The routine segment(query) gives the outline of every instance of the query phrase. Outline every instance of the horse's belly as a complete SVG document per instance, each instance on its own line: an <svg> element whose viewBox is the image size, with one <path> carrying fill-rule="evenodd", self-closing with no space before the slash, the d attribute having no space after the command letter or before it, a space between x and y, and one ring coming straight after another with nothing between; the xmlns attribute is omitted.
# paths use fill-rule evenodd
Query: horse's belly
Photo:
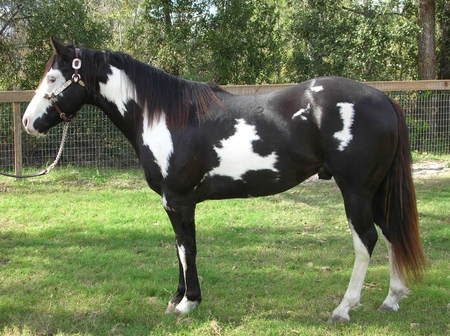
<svg viewBox="0 0 450 336"><path fill-rule="evenodd" d="M291 170L287 172L279 172L267 169L263 170L248 171L238 178L228 175L207 175L197 187L197 193L200 201L207 199L217 199L240 198L266 196L271 195L285 191L297 185L317 172L315 168L300 170Z"/></svg>

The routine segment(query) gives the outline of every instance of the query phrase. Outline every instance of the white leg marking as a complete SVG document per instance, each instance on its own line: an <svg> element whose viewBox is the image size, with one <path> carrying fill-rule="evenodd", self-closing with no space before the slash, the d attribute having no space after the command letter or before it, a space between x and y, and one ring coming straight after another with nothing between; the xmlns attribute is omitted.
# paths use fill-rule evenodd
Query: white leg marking
<svg viewBox="0 0 450 336"><path fill-rule="evenodd" d="M173 143L172 139L171 134L166 124L165 117L164 113L158 120L153 122L150 126L148 123L148 114L147 109L144 109L143 128L143 144L149 147L155 158L155 162L157 163L160 168L162 176L166 178L168 174L170 158L173 152Z"/></svg>
<svg viewBox="0 0 450 336"><path fill-rule="evenodd" d="M301 117L302 120L306 121L307 119L307 117L303 114L307 114L309 113L311 108L311 104L309 102L306 108L307 109L301 109L292 116L292 119L295 119L297 117Z"/></svg>
<svg viewBox="0 0 450 336"><path fill-rule="evenodd" d="M197 301L191 301L185 296L184 296L181 302L176 306L175 311L178 314L187 313L192 310L196 308L199 304ZM184 273L184 277L186 280L187 265L185 247L182 245L178 245L180 246L177 246L181 265L182 265ZM187 291L187 282L185 282L186 289Z"/></svg>
<svg viewBox="0 0 450 336"><path fill-rule="evenodd" d="M398 311L399 307L399 300L407 295L410 291L406 286L403 278L400 276L398 271L394 265L394 260L395 256L392 249L391 243L383 236L387 246L389 255L390 273L390 285L389 292L386 298L381 306L380 305L379 311L385 312L388 311Z"/></svg>
<svg viewBox="0 0 450 336"><path fill-rule="evenodd" d="M100 82L100 94L108 100L116 105L120 113L124 116L127 110L125 105L131 100L136 100L136 93L134 85L124 71L112 66L110 66L112 73L108 75L108 79L106 84Z"/></svg>
<svg viewBox="0 0 450 336"><path fill-rule="evenodd" d="M163 206L166 211L174 211L174 209L170 207L169 207L165 194L163 194L162 198L162 202Z"/></svg>
<svg viewBox="0 0 450 336"><path fill-rule="evenodd" d="M210 175L217 175L228 176L236 180L242 179L242 176L249 171L269 169L275 172L279 171L275 167L277 160L277 156L275 152L273 152L267 156L263 157L253 151L252 142L261 138L257 135L255 126L247 124L244 119L237 119L236 132L228 138L221 141L221 147L213 147L219 158L220 164L210 172Z"/></svg>
<svg viewBox="0 0 450 336"><path fill-rule="evenodd" d="M189 301L186 296L185 296L180 303L176 306L175 311L178 314L182 314L187 313L196 308L200 305L199 304L197 301Z"/></svg>
<svg viewBox="0 0 450 336"><path fill-rule="evenodd" d="M56 69L50 69L37 89L36 94L28 105L26 110L23 116L23 121L24 127L26 123L25 129L29 134L37 136L41 135L33 126L35 120L47 113L47 109L51 106L51 101L42 97L46 94L49 94L61 87L65 84L66 80L63 75L61 71ZM63 96L64 92L59 95Z"/></svg>
<svg viewBox="0 0 450 336"><path fill-rule="evenodd" d="M338 149L339 151L343 151L351 141L353 137L351 133L351 129L354 119L354 104L350 103L338 103L337 106L340 110L340 114L343 122L343 127L342 131L334 133L334 137L340 142Z"/></svg>
<svg viewBox="0 0 450 336"><path fill-rule="evenodd" d="M184 275L186 275L187 267L186 255L185 248L183 245L179 245L178 247L177 245L180 261L182 265L184 273Z"/></svg>
<svg viewBox="0 0 450 336"><path fill-rule="evenodd" d="M349 221L354 243L355 255L355 262L348 288L340 305L334 310L332 317L333 321L343 319L348 321L350 320L349 313L350 310L359 306L361 292L368 267L370 259L370 256L367 249L359 237L350 221Z"/></svg>

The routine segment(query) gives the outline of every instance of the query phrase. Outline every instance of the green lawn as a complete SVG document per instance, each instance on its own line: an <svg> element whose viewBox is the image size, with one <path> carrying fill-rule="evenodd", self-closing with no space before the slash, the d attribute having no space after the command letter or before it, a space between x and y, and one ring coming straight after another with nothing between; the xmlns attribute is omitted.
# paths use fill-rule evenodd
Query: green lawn
<svg viewBox="0 0 450 336"><path fill-rule="evenodd" d="M389 279L386 250L381 238L376 248L363 291L362 306L351 314L351 323L332 325L326 322L339 303L347 287L354 261L352 239L346 222L340 193L332 181L303 184L285 193L270 197L244 200L210 201L199 205L197 210L198 264L203 292L203 303L194 313L178 318L163 313L176 287L178 275L173 233L158 196L146 186L141 172L80 170L67 168L54 171L49 176L20 182L0 177L0 333L6 335L302 335L450 335L450 174L416 181L424 247L429 263L429 268L422 284L411 284L412 294L402 301L400 312L384 314L375 311L387 295Z"/></svg>

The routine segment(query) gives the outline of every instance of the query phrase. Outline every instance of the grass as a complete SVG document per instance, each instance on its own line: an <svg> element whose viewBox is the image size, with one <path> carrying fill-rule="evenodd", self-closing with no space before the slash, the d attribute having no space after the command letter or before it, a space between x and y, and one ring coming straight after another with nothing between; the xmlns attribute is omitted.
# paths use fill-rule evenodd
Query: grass
<svg viewBox="0 0 450 336"><path fill-rule="evenodd" d="M386 251L381 241L376 247L363 291L362 306L351 314L352 321L346 324L330 325L327 320L345 292L353 265L352 238L348 230L340 194L334 182L305 183L285 193L270 197L244 200L211 201L200 204L197 209L198 264L204 300L198 310L179 318L163 313L175 289L178 272L173 233L158 196L147 188L140 172L81 170L67 168L57 170L42 178L18 182L4 178L0 180L0 333L5 336L22 335L336 335L450 335L450 175L416 180L424 247L429 263L429 269L422 284L410 284L414 294L402 301L399 313L385 314L375 312L387 294L389 280Z"/></svg>

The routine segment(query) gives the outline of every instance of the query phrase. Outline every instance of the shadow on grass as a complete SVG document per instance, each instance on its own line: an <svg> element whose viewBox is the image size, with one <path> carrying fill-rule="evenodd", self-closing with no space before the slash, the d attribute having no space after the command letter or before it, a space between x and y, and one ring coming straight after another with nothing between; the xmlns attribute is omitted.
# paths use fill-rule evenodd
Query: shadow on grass
<svg viewBox="0 0 450 336"><path fill-rule="evenodd" d="M187 318L177 319L162 313L176 286L178 271L172 233L165 232L158 227L147 227L142 223L118 227L95 225L87 228L58 226L47 227L25 232L11 230L0 235L2 255L0 262L1 287L0 314L0 327L10 329L28 330L33 334L55 334L130 335L175 333L212 334L211 321L216 321L224 331L247 330L253 334L273 328L276 333L310 327L310 334L325 332L338 334L342 332L365 334L360 329L367 327L369 331L386 330L386 323L390 324L388 332L410 332L411 322L416 324L420 334L437 334L446 332L445 294L450 290L441 283L427 279L427 286L438 288L439 296L429 288L417 287L413 299L406 300L399 314L380 314L375 312L387 293L389 277L386 258L374 259L374 270L369 270L368 281L372 284L364 289L363 298L364 307L351 315L355 324L344 326L330 326L325 323L334 308L338 305L347 286L353 264L353 248L350 234L342 228L329 223L331 217L340 217L339 223L345 218L339 194L332 184L299 186L294 191L272 197L258 203L234 201L227 206L216 209L214 204L199 207L198 245L199 249L198 264L202 283L204 304ZM437 222L448 223L448 217L444 214L426 211L421 214L426 224L426 235L439 235L445 228L433 224ZM436 196L425 184L417 189L421 203L433 202ZM299 212L297 216L280 223L275 222L283 211ZM253 211L257 213L251 223L247 223L244 214ZM440 261L439 247L434 249L430 258ZM448 267L448 260L438 267ZM218 216L210 226L207 222ZM425 236L425 248L430 244ZM334 213L340 207L341 214Z"/></svg>

